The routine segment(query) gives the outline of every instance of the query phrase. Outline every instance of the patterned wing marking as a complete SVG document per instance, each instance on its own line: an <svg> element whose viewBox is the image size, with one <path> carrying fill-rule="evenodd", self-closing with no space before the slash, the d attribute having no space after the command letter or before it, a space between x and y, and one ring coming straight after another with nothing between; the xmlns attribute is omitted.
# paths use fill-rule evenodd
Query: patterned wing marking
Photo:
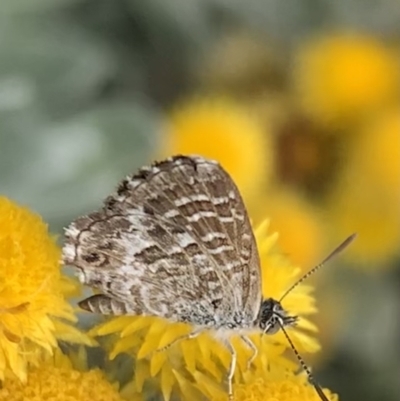
<svg viewBox="0 0 400 401"><path fill-rule="evenodd" d="M197 157L181 157L170 158L151 167L142 168L137 174L122 181L116 192L106 200L103 210L76 221L67 231L67 241L64 251L66 261L80 267L85 275L85 282L136 306L134 313L149 313L171 318L170 313L186 314L183 305L189 305L196 312L196 301L200 319L212 314L216 317L242 311L250 319L254 318L258 310L261 297L259 261L251 228L243 202L236 187L228 175L217 163ZM169 313L163 308L162 299L158 299L157 307L148 308L149 302L145 305L140 301L153 297L154 293L173 294L182 300L175 311L168 306ZM94 247L91 252L101 259L106 257L108 264L101 260L75 260L78 252L77 241L86 252ZM88 220L95 218L101 221L100 226L84 227ZM115 243L115 249L107 249L103 241ZM132 283L132 296L128 290L126 282ZM143 283L148 294L138 288Z"/></svg>
<svg viewBox="0 0 400 401"><path fill-rule="evenodd" d="M229 284L235 295L235 311L243 311L244 315L254 319L258 312L261 300L260 267L257 249L250 222L241 196L231 178L219 165L200 158L194 158L197 163L196 169L190 175L178 164L176 176L178 184L185 195L179 203L180 208L190 205L192 209L186 212L188 216L194 216L187 222L194 227L201 240L212 238L208 247L211 256L227 278ZM221 312L226 313L226 305L221 305ZM194 177L194 184L191 182Z"/></svg>
<svg viewBox="0 0 400 401"><path fill-rule="evenodd" d="M196 183L191 187L191 182L187 178L187 173L180 165L176 169L176 180L184 196L185 204L178 207L187 218L187 222L191 225L199 238L205 246L218 271L227 278L227 285L234 294L234 299L223 298L228 305L221 304L221 313L225 314L230 306L234 306L234 310L243 311L242 294L247 289L234 283L240 284L240 279L245 277L246 273L243 269L243 261L238 258L240 254L240 228L244 221L244 216L235 214L237 206L233 183L230 178L220 167L213 164L200 163L197 167L197 174L193 174Z"/></svg>
<svg viewBox="0 0 400 401"><path fill-rule="evenodd" d="M125 216L117 215L109 216L96 213L76 220L66 231L66 243L63 250L64 261L81 269L81 281L90 286L100 289L103 293L125 305L126 312L134 314L156 315L174 320L190 321L190 310L194 311L193 318L201 320L192 323L203 324L214 312L208 284L208 274L213 271L210 262L195 244L195 240L187 235L183 236L177 235L178 230L182 235L182 229L140 212L129 215L129 222ZM197 275L192 275L193 265L197 266ZM104 307L102 311L108 310L113 313L113 308ZM94 305L92 300L89 306ZM125 228L129 223L129 229Z"/></svg>
<svg viewBox="0 0 400 401"><path fill-rule="evenodd" d="M129 207L133 208L139 203L143 202L145 211L169 220L183 228L196 237L196 242L200 247L205 255L209 254L208 250L204 245L203 240L209 240L211 236L207 233L211 230L200 221L199 215L215 215L214 211L207 211L209 207L206 202L209 198L204 193L193 200L185 195L197 188L195 178L198 166L194 159L182 157L160 163L150 172L150 168L144 168L136 175L125 180L120 186L116 196L110 198L107 203L112 205L113 213L118 209L123 209L129 214ZM214 269L209 271L209 283L220 281L224 288L231 288L226 295L219 291L219 302L225 296L227 303L235 299L233 295L234 291L229 279L220 273L220 266L214 262ZM189 180L189 191L183 192L179 184L179 178ZM182 166L185 170L185 175L180 178L177 170ZM197 211L195 203L202 200L202 210ZM210 249L211 254L214 253L218 258L218 249ZM215 239L224 240L217 232ZM146 176L146 185L142 185L142 178ZM208 165L217 166L212 162L207 162ZM214 248L218 248L217 242Z"/></svg>
<svg viewBox="0 0 400 401"><path fill-rule="evenodd" d="M224 300L231 305L221 305L221 312L226 314L226 307L234 305L235 310L242 310L255 318L261 300L260 273L258 254L250 223L240 194L229 175L216 162L197 157L188 157L178 156L157 164L152 168L146 167L133 177L128 177L120 186L120 190L112 199L112 203L117 205L123 209L127 209L127 204L133 206L139 202L143 202L146 209L185 228L189 232L194 234L197 241L203 244L202 248L212 259L219 278L225 289L229 287L234 296L233 302L227 293ZM144 177L147 185L142 185Z"/></svg>
<svg viewBox="0 0 400 401"><path fill-rule="evenodd" d="M200 166L196 166L196 170L187 172L187 166L177 165L171 172L176 184L175 189L175 196L166 196L171 205L175 211L174 216L181 216L182 224L194 235L200 247L204 253L212 261L214 268L214 275L217 276L223 286L224 292L221 292L218 301L226 303L225 308L234 306L238 309L241 309L228 273L232 269L240 266L235 256L235 247L223 225L219 220L220 217L212 203L213 199L205 190L200 179ZM160 177L162 181L166 184L165 177ZM227 208L229 216L231 212Z"/></svg>

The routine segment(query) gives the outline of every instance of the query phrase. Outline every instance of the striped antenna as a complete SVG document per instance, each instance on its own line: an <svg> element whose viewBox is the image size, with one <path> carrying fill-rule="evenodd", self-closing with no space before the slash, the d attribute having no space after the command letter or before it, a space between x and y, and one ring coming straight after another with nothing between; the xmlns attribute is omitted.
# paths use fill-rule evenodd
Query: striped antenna
<svg viewBox="0 0 400 401"><path fill-rule="evenodd" d="M350 245L357 236L356 232L343 241L340 245L335 248L323 261L314 267L309 271L306 273L286 291L280 299L279 302L280 302L297 286L308 278L334 257L337 255Z"/></svg>
<svg viewBox="0 0 400 401"><path fill-rule="evenodd" d="M309 381L312 384L319 396L322 401L330 401L324 393L322 389L319 385L315 380L310 370L297 350L294 345L291 339L287 333L283 325L279 322L280 327L298 360L302 368L306 373Z"/></svg>

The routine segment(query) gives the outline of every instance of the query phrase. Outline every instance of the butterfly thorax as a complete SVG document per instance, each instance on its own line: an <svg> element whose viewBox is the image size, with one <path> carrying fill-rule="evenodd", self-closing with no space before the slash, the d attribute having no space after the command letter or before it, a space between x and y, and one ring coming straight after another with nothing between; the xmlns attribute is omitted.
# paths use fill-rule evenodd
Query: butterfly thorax
<svg viewBox="0 0 400 401"><path fill-rule="evenodd" d="M266 334L273 334L277 332L282 327L295 325L297 320L297 316L288 316L286 310L281 306L280 302L271 298L269 298L262 301L260 308L259 313L254 324Z"/></svg>

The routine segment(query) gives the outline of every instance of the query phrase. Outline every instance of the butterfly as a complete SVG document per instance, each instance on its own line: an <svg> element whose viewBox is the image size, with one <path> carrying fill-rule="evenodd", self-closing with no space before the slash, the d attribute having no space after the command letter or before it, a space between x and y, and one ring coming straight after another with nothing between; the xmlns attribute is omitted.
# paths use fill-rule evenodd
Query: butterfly
<svg viewBox="0 0 400 401"><path fill-rule="evenodd" d="M184 156L178 155L140 169L136 174L126 177L99 210L77 219L66 228L63 261L78 268L81 282L101 292L82 301L78 304L85 310L108 315L148 315L162 317L174 322L190 323L194 330L184 338L192 338L207 330L221 331L230 334L257 330L268 335L283 331L311 382L323 401L328 400L298 353L284 328L296 324L297 316L290 316L280 302L301 282L321 267L326 261L349 245L356 235L350 236L323 261L300 279L278 300L263 297L261 291L261 276L259 255L249 217L240 193L233 180L218 162L198 156ZM232 355L228 376L228 396L233 401L232 382L236 364L236 352L229 340L229 335L221 339ZM257 348L246 335L239 335L253 352L250 362L257 356Z"/></svg>

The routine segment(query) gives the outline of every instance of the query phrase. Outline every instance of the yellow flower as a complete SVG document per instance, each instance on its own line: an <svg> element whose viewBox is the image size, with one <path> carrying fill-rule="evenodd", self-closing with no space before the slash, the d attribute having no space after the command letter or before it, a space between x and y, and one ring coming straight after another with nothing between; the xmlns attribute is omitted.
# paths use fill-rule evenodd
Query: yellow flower
<svg viewBox="0 0 400 401"><path fill-rule="evenodd" d="M376 39L366 36L343 33L319 38L309 43L300 50L296 79L305 106L315 118L323 121L330 122L366 115L371 111L384 106L398 97L399 67L396 57L383 43Z"/></svg>
<svg viewBox="0 0 400 401"><path fill-rule="evenodd" d="M234 179L246 201L251 200L258 192L261 185L271 175L273 154L270 136L261 126L260 122L248 109L231 99L218 97L194 100L173 111L169 118L167 131L163 135L159 153L160 158L176 154L197 154L218 160Z"/></svg>
<svg viewBox="0 0 400 401"><path fill-rule="evenodd" d="M301 188L302 192L312 195L313 198L320 198L329 187L338 165L340 147L339 138L327 133L333 130L337 131L337 128L333 128L319 124L304 115L297 110L293 111L289 109L276 137L276 182L297 188Z"/></svg>
<svg viewBox="0 0 400 401"><path fill-rule="evenodd" d="M121 401L124 399L119 394L117 388L106 380L103 373L98 369L87 371L81 371L74 368L69 358L57 351L54 358L47 358L38 365L40 366L30 368L28 374L26 383L23 383L15 377L7 377L2 384L0 391L0 400L17 401L85 401L89 400L94 401Z"/></svg>
<svg viewBox="0 0 400 401"><path fill-rule="evenodd" d="M135 376L131 387L136 392L141 392L145 383L155 379L166 401L170 399L173 392L180 392L184 398L192 400L201 399L209 390L224 392L220 383L225 381L227 370L231 359L228 351L215 339L206 332L193 339L177 342L165 351L153 352L158 349L170 344L173 340L191 331L191 327L185 324L172 324L165 320L153 317L140 317L124 316L113 318L92 330L92 335L101 336L116 333L115 342L109 357L113 358L120 353L127 353L135 357ZM276 235L267 236L267 223L263 223L256 232L262 265L263 291L264 296L278 299L298 277L299 271L280 255L271 251L276 239ZM258 357L255 359L253 369L261 372L268 363L295 370L298 366L285 356L284 352L289 346L282 332L272 336L264 335L257 333L250 337L259 350ZM301 284L284 299L283 306L291 314L300 316L298 328L315 331L315 326L304 317L315 311L314 298L310 295L311 287ZM233 344L239 356L235 375L235 381L240 381L247 371L247 365L251 352L239 338L233 338ZM287 329L299 352L315 352L319 347L315 340L295 329Z"/></svg>
<svg viewBox="0 0 400 401"><path fill-rule="evenodd" d="M346 255L355 260L357 265L374 269L387 267L391 265L389 261L399 252L400 230L400 193L399 189L400 181L400 110L387 112L375 119L368 121L368 125L362 129L349 150L349 160L339 181L329 199L328 210L332 220L331 225L336 232L336 236L340 237L354 231L359 232L359 237Z"/></svg>
<svg viewBox="0 0 400 401"><path fill-rule="evenodd" d="M268 209L271 220L271 231L279 233L279 247L283 254L287 255L293 263L300 266L305 271L310 269L320 258L324 246L323 239L323 225L318 210L295 192L288 189L275 187L270 189L267 194L262 197L258 204L259 214Z"/></svg>
<svg viewBox="0 0 400 401"><path fill-rule="evenodd" d="M315 389L309 384L308 384L304 375L296 375L291 372L286 372L280 370L272 372L268 372L262 376L252 376L244 383L234 385L235 401L321 401ZM226 401L226 395L225 398L218 394L209 393L209 401ZM332 401L338 401L337 395L331 393L328 389L323 389L325 395Z"/></svg>
<svg viewBox="0 0 400 401"><path fill-rule="evenodd" d="M1 196L0 198L0 380L9 371L13 372L21 381L26 381L26 370L29 363L37 364L42 353L52 354L53 349L57 347L57 339L74 342L81 342L89 344L89 339L70 324L76 321L72 307L64 300L64 293L71 291L71 284L67 278L61 276L59 263L60 255L60 250L47 232L47 228L39 216Z"/></svg>
<svg viewBox="0 0 400 401"><path fill-rule="evenodd" d="M349 169L353 170L357 170L354 174L358 181L363 180L377 189L381 195L392 197L394 202L400 202L400 194L398 190L400 182L400 107L394 109L388 110L372 119L368 120L363 128L361 129L352 149L351 159Z"/></svg>
<svg viewBox="0 0 400 401"><path fill-rule="evenodd" d="M337 194L331 199L330 218L332 222L335 239L342 238L347 233L354 231L359 232L359 238L356 243L346 255L356 266L377 269L387 268L392 265L388 262L398 253L400 236L399 213L398 206L379 197L379 193L372 193L372 189L365 188L365 191L359 188L355 188L349 183L341 186Z"/></svg>

